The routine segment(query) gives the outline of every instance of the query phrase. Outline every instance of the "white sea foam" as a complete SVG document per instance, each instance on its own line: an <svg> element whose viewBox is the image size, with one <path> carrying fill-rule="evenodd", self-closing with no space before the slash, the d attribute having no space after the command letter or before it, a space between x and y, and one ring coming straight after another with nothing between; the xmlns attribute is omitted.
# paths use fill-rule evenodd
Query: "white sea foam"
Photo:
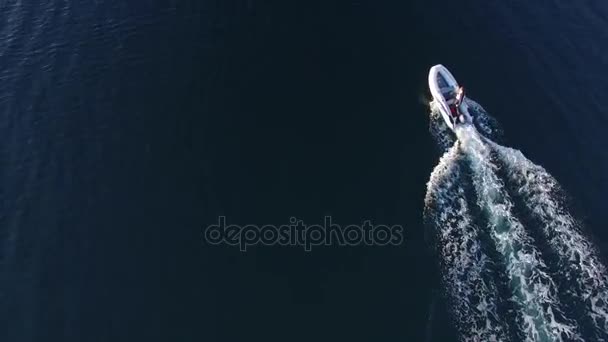
<svg viewBox="0 0 608 342"><path fill-rule="evenodd" d="M438 253L442 260L442 276L451 304L451 309L463 341L508 341L506 325L497 314L498 292L492 276L488 272L489 259L482 251L477 227L473 224L462 183L463 176L461 170L462 156L457 143L442 158L434 170L427 185L427 194L425 200L425 217L433 223L437 230Z"/></svg>
<svg viewBox="0 0 608 342"><path fill-rule="evenodd" d="M473 100L467 99L467 104L474 119L474 125L460 126L455 130L458 142L431 103L430 131L442 151L447 151L434 170L428 183L425 201L425 217L437 230L438 251L442 260L444 285L453 302L453 310L463 341L509 340L509 328L516 328L512 338L530 341L608 341L608 275L598 253L564 203L560 185L546 170L527 159L520 151L500 145L491 140L502 138L502 130L495 119ZM496 281L487 271L488 265L492 265L496 255L508 282L507 286L511 294L510 298L499 298ZM505 299L510 300L515 309L515 322L497 315L497 304ZM529 230L535 230L546 248L552 249L548 255L542 255ZM472 198L467 198L469 186L474 190L477 206L483 217L473 217ZM568 308L577 307L577 312L562 312L565 306L559 299L567 299ZM514 214L514 199L526 209ZM492 246L485 246L479 236L490 236ZM470 166L471 177L465 177L462 169ZM484 252L493 247L497 254L490 257ZM501 174L509 184L508 189L497 175ZM550 257L550 270L543 257ZM499 173L498 164L503 167Z"/></svg>
<svg viewBox="0 0 608 342"><path fill-rule="evenodd" d="M436 103L434 101L430 103L430 115L429 130L431 134L438 146L441 152L445 152L453 146L456 140L454 135L449 127L448 127L440 113L439 109Z"/></svg>
<svg viewBox="0 0 608 342"><path fill-rule="evenodd" d="M469 109L469 111L473 118L473 121L478 131L484 136L488 138L496 140L502 138L503 132L497 120L486 111L480 104L469 98L465 98L465 102Z"/></svg>
<svg viewBox="0 0 608 342"><path fill-rule="evenodd" d="M518 324L527 341L544 341L581 340L577 326L572 320L567 319L561 311L555 283L548 273L547 267L533 241L520 222L513 214L513 204L502 183L496 175L496 167L491 161L490 150L473 126L468 125L457 128L456 133L471 164L473 184L477 195L477 204L486 217L489 232L503 260L515 304L519 307Z"/></svg>
<svg viewBox="0 0 608 342"><path fill-rule="evenodd" d="M608 340L608 278L605 267L600 261L597 251L590 241L584 236L577 221L571 215L563 203L562 197L563 191L557 181L543 168L531 162L520 151L488 142L504 164L507 177L515 184L522 199L529 212L539 224L544 237L550 245L559 261L558 266L556 270L568 291L564 294L569 296L586 306L586 311L594 326L597 340Z"/></svg>

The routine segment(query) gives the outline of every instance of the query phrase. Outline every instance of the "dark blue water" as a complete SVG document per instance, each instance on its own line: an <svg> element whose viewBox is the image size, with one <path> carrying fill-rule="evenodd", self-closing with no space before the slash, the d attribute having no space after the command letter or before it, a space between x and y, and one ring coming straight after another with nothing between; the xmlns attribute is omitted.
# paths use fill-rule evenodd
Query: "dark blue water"
<svg viewBox="0 0 608 342"><path fill-rule="evenodd" d="M428 109L425 105L427 68L439 62L447 66L473 97L502 123L507 141L553 174L572 197L578 214L604 251L608 246L604 192L608 191L607 116L608 8L599 1L481 2L310 1L297 3L244 1L78 2L68 0L40 2L7 1L0 4L0 175L0 340L9 341L257 340L330 341L400 340L405 341L450 341L458 338L446 310L438 277L438 263L425 236L422 213L425 184L439 156L428 132ZM318 224L326 214L345 225L367 219L406 227L405 242L399 247L321 248L308 254L299 248L260 247L243 254L233 247L211 247L202 243L202 229L221 215L238 224L284 224L293 216Z"/></svg>

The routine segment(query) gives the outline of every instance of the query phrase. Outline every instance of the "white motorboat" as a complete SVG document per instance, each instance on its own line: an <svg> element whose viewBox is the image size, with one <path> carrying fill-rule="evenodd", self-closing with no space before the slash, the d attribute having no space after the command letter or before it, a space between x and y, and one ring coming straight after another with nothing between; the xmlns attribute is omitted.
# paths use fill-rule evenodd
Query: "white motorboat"
<svg viewBox="0 0 608 342"><path fill-rule="evenodd" d="M471 123L472 118L468 111L468 107L466 103L463 88L459 86L457 82L449 70L439 63L430 69L428 78L430 91L433 97L433 100L449 128L454 130L457 125Z"/></svg>

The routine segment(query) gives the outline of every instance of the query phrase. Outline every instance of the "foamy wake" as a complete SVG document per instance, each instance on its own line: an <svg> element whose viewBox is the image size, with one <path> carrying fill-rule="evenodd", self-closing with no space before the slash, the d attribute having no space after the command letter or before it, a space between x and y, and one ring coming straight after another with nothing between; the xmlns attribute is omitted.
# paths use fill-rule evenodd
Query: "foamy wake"
<svg viewBox="0 0 608 342"><path fill-rule="evenodd" d="M519 330L526 341L564 341L581 340L576 323L565 317L560 308L556 285L550 276L547 267L541 258L533 240L528 234L521 223L513 214L513 205L502 183L496 175L496 166L491 162L490 149L486 146L473 126L461 126L455 131L462 144L462 148L470 162L473 182L477 197L477 203L485 217L489 233L502 259L512 293L512 300L518 309L517 324Z"/></svg>
<svg viewBox="0 0 608 342"><path fill-rule="evenodd" d="M489 259L481 250L478 228L473 224L466 199L465 191L461 185L463 177L459 163L463 160L457 143L442 158L435 168L427 185L427 195L425 199L425 219L430 220L439 229L436 233L438 249L442 262L442 277L451 301L452 312L463 340L468 341L508 341L507 331L497 312L498 293L491 274L488 274Z"/></svg>
<svg viewBox="0 0 608 342"><path fill-rule="evenodd" d="M507 176L517 189L529 213L539 222L544 238L548 241L558 260L557 274L559 275L558 280L562 282L560 288L569 289L563 294L586 308L585 312L592 324L595 331L595 340L608 340L608 278L605 267L600 261L597 251L590 241L585 238L577 222L568 211L564 204L561 188L556 180L543 168L531 162L519 151L488 142L498 157L504 163Z"/></svg>
<svg viewBox="0 0 608 342"><path fill-rule="evenodd" d="M470 114L472 115L474 123L477 129L482 135L486 137L494 140L501 139L503 135L503 131L499 124L497 120L486 111L480 104L469 98L465 98L465 102L469 109Z"/></svg>
<svg viewBox="0 0 608 342"><path fill-rule="evenodd" d="M437 247L442 260L443 280L452 303L452 309L463 340L472 341L513 340L540 341L583 341L608 341L608 275L596 249L583 233L580 225L567 210L560 185L546 170L527 159L520 151L498 145L493 140L502 138L502 131L497 122L476 102L466 99L475 124L456 128L457 142L436 109L432 106L430 130L442 151L447 151L431 175L425 200L425 217L437 230ZM502 316L504 300L509 300L513 309L514 316ZM507 283L502 282L500 277L492 277L491 271L504 274ZM498 175L503 176L509 187L502 182ZM513 200L519 205L516 212ZM479 210L482 216L474 215Z"/></svg>
<svg viewBox="0 0 608 342"><path fill-rule="evenodd" d="M430 103L430 108L431 110L430 115L429 130L438 147L442 153L445 152L453 146L456 140L450 128L446 124L444 120L439 111L437 104L434 101Z"/></svg>
<svg viewBox="0 0 608 342"><path fill-rule="evenodd" d="M495 140L500 140L502 137L502 129L495 118L485 111L483 107L472 99L466 98L464 99L473 118L473 122L478 131L485 137ZM431 110L430 114L429 131L437 144L441 152L445 152L453 146L456 139L450 128L445 123L443 118L440 113L438 106L433 100L429 105Z"/></svg>

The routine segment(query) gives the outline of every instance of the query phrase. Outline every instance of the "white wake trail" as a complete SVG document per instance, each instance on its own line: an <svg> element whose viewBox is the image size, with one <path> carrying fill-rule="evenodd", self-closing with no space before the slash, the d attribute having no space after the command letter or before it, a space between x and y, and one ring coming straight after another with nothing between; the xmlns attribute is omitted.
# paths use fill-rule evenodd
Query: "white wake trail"
<svg viewBox="0 0 608 342"><path fill-rule="evenodd" d="M441 115L437 104L434 101L429 104L430 108L430 112L429 131L437 144L441 152L447 152L454 144L456 140L450 129L446 124L442 116Z"/></svg>
<svg viewBox="0 0 608 342"><path fill-rule="evenodd" d="M425 199L425 217L436 229L438 252L442 261L442 277L451 301L451 309L463 341L509 341L506 324L500 320L497 310L498 292L491 274L486 274L490 261L481 249L478 229L472 221L462 183L463 176L461 170L462 155L457 142L442 158L434 170L427 185L427 193Z"/></svg>
<svg viewBox="0 0 608 342"><path fill-rule="evenodd" d="M479 133L486 137L494 140L501 139L503 135L503 131L499 124L497 120L486 111L480 104L469 98L465 98L465 102L473 118L475 126Z"/></svg>
<svg viewBox="0 0 608 342"><path fill-rule="evenodd" d="M480 104L469 98L465 98L465 102L473 118L474 124L477 129L483 136L494 140L498 139L499 142L502 137L503 132L497 120L488 113ZM438 105L433 101L429 103L430 111L429 131L437 144L442 153L445 152L452 147L457 139L451 130L446 124L440 112Z"/></svg>
<svg viewBox="0 0 608 342"><path fill-rule="evenodd" d="M531 162L520 151L490 143L497 155L506 167L507 177L516 185L526 207L534 218L539 222L544 236L559 259L558 275L567 283L569 290L566 294L586 306L586 314L591 318L596 334L596 340L608 340L608 278L606 269L601 262L597 251L593 245L583 234L578 223L571 215L563 203L563 191L557 181L543 168Z"/></svg>
<svg viewBox="0 0 608 342"><path fill-rule="evenodd" d="M489 233L503 259L513 296L512 299L518 307L518 325L526 341L564 341L581 340L576 324L565 318L559 307L559 301L556 294L556 286L547 271L547 267L541 258L532 238L528 235L522 224L513 214L512 209L513 205L502 183L496 175L496 167L491 161L490 150L473 126L468 125L457 128L456 133L471 164L474 187L476 191L478 205L487 218Z"/></svg>

